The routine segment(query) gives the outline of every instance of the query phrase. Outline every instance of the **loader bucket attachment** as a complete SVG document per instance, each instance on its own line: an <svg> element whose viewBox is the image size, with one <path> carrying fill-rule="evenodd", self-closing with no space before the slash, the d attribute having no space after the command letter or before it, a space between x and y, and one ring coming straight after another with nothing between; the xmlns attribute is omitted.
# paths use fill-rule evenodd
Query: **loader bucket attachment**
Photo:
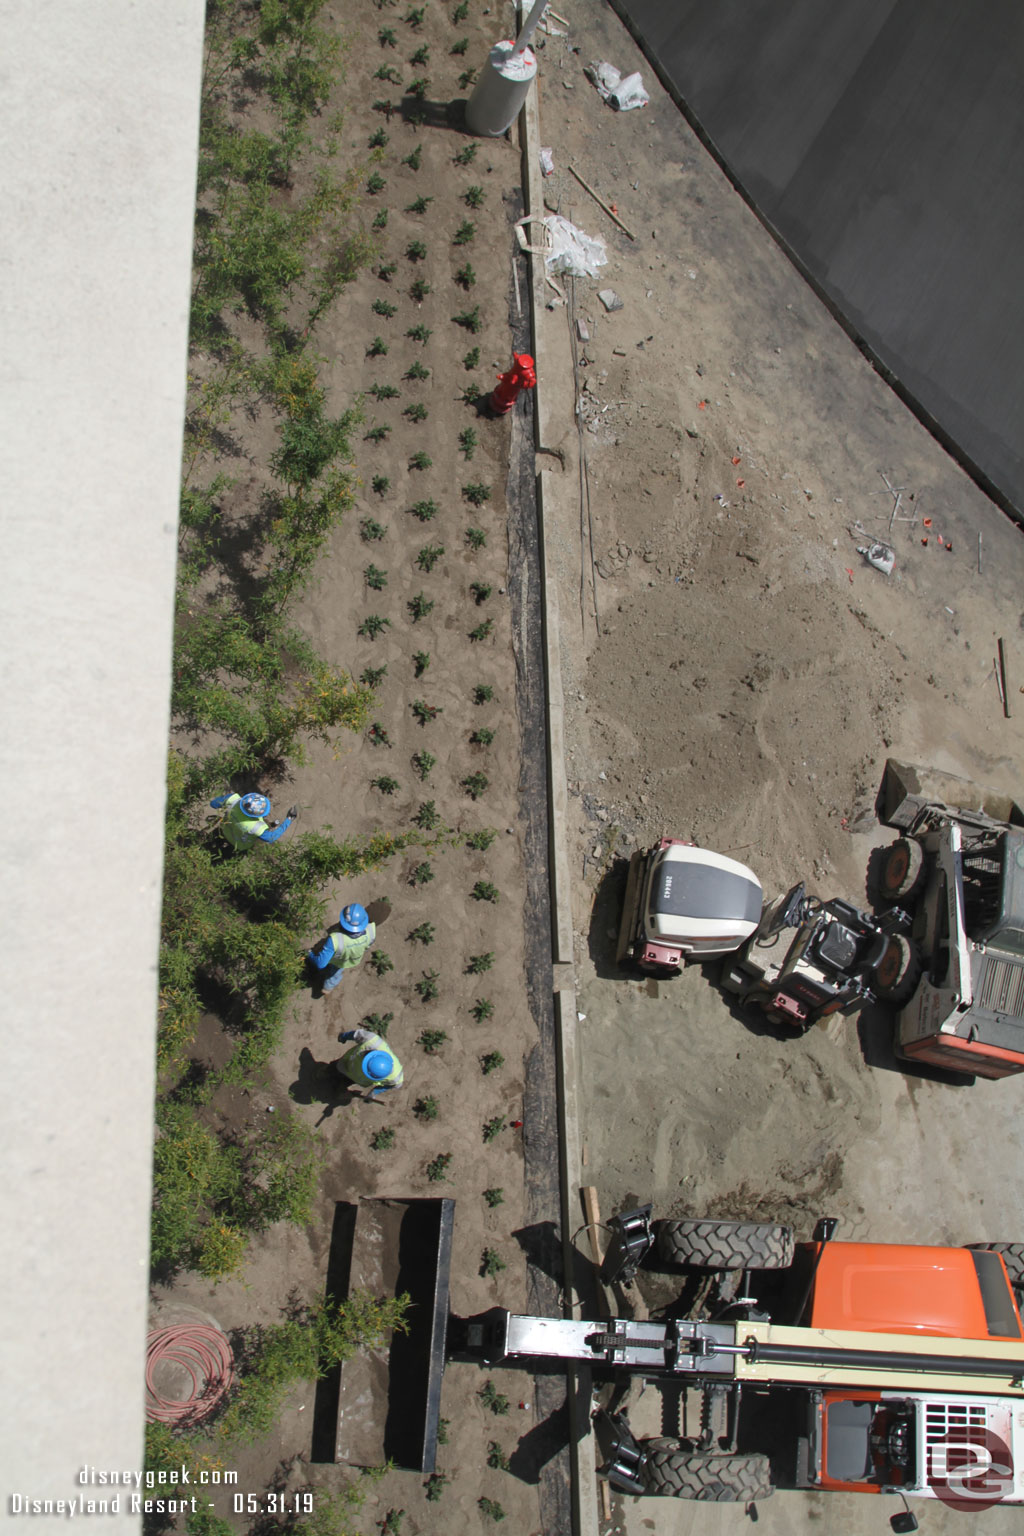
<svg viewBox="0 0 1024 1536"><path fill-rule="evenodd" d="M912 829L924 808L931 807L946 808L954 817L970 824L980 819L1017 826L1024 825L1024 812L1011 795L979 787L964 778L923 766L887 759L875 806L877 818L881 824L899 829Z"/></svg>
<svg viewBox="0 0 1024 1536"><path fill-rule="evenodd" d="M353 1466L379 1466L389 1458L395 1465L428 1474L435 1470L441 1394L448 1324L451 1253L455 1201L448 1198L360 1199L350 1240L352 1246L346 1294L361 1290L379 1296L409 1295L408 1331L373 1349L364 1349L341 1367L331 1460Z"/></svg>

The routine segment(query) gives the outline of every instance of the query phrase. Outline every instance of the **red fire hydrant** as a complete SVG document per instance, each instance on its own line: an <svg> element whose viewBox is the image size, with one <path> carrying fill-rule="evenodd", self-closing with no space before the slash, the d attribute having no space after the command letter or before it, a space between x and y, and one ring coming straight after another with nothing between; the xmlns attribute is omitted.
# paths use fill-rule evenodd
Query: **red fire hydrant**
<svg viewBox="0 0 1024 1536"><path fill-rule="evenodd" d="M508 413L513 407L521 390L534 388L536 383L535 363L533 357L528 354L513 354L513 368L499 376L499 382L488 398L488 407L492 415L503 415Z"/></svg>

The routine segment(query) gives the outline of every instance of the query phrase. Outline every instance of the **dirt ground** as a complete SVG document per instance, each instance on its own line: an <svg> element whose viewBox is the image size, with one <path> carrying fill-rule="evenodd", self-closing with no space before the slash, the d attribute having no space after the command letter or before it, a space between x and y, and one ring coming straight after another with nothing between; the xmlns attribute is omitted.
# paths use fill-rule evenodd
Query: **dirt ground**
<svg viewBox="0 0 1024 1536"><path fill-rule="evenodd" d="M770 895L802 878L820 895L861 899L868 849L892 836L877 829L871 808L886 755L934 765L998 788L1020 791L1021 537L881 382L787 261L694 136L609 8L568 5L569 39L547 41L541 56L541 134L559 169L544 185L547 203L608 243L608 265L540 319L555 352L575 314L590 333L563 379L564 435L540 446L564 451L566 489L554 498L549 544L559 586L586 1160L605 1212L652 1199L656 1214L755 1214L792 1221L805 1238L821 1213L840 1216L840 1236L948 1242L1017 1237L1024 1226L1024 1198L1007 1173L1020 1167L1020 1080L966 1085L907 1073L893 1058L881 1009L787 1041L734 1011L699 968L660 985L627 979L613 964L626 854L667 834L692 838L751 864ZM867 1499L778 1494L758 1512L770 1533L825 1520L830 1530L873 1531L890 1514ZM617 1499L616 1529L710 1534L740 1529L744 1509ZM582 75L594 58L643 75L651 106L616 115ZM856 546L888 533L893 503L882 476L902 492L891 578L869 568ZM997 636L1008 645L1012 717L1004 720L992 669ZM618 212L637 238L618 231L567 172L570 163ZM633 1416L642 1433L658 1433L659 1397L648 1391ZM1010 1531L1020 1513L992 1509L985 1530ZM954 1529L958 1515L927 1508L928 1530ZM596 290L617 292L623 307L606 314ZM577 439L587 472L577 480Z"/></svg>

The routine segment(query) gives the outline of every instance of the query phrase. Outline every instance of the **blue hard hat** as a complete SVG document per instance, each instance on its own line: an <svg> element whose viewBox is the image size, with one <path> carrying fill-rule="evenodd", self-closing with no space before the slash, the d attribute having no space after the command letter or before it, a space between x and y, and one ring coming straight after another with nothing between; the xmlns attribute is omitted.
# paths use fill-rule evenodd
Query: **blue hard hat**
<svg viewBox="0 0 1024 1536"><path fill-rule="evenodd" d="M376 1081L386 1078L391 1073L394 1064L393 1059L387 1051L375 1050L368 1053L363 1059L362 1064L363 1070L366 1076Z"/></svg>
<svg viewBox="0 0 1024 1536"><path fill-rule="evenodd" d="M244 795L240 802L241 808L247 816L263 818L269 814L271 806L270 798L259 792L252 792Z"/></svg>
<svg viewBox="0 0 1024 1536"><path fill-rule="evenodd" d="M343 930L352 935L358 935L364 932L368 926L369 920L368 914L362 905L355 902L345 907L339 914L339 923Z"/></svg>

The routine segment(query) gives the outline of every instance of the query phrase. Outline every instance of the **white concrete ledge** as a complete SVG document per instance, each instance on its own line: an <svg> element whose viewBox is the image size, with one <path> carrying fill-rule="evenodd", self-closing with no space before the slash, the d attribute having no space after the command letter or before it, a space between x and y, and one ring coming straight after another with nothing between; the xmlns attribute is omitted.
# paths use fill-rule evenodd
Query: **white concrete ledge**
<svg viewBox="0 0 1024 1536"><path fill-rule="evenodd" d="M3 233L0 237L3 417L0 475L4 555L0 609L0 782L3 788L5 877L0 888L6 1113L0 1137L6 1280L0 1375L5 1384L3 1497L58 1500L105 1492L76 1483L81 1467L138 1469L142 1452L156 992L171 645L203 23L202 0L165 7L65 0L2 4ZM136 1524L123 1514L90 1518L91 1532L126 1531ZM34 1530L66 1528L67 1516L35 1517Z"/></svg>

